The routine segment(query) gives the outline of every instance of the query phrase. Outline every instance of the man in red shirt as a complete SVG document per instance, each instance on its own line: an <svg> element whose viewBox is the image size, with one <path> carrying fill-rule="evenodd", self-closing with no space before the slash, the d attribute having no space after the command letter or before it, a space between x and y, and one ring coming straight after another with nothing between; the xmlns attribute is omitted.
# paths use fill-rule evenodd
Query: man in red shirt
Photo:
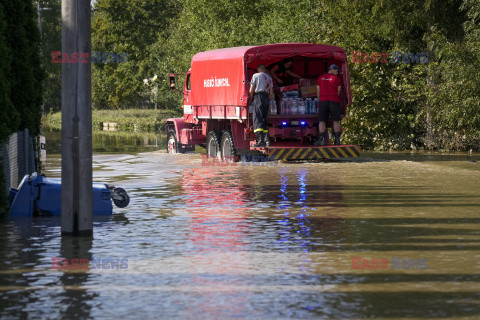
<svg viewBox="0 0 480 320"><path fill-rule="evenodd" d="M335 137L334 145L339 145L340 143L341 130L340 125L340 107L339 98L341 87L341 79L337 76L339 72L339 68L334 64L332 64L329 69L328 73L320 76L317 82L317 96L319 100L319 132L317 141L314 142L314 145L319 145L321 146L326 145L325 138L326 123L330 114L332 119Z"/></svg>

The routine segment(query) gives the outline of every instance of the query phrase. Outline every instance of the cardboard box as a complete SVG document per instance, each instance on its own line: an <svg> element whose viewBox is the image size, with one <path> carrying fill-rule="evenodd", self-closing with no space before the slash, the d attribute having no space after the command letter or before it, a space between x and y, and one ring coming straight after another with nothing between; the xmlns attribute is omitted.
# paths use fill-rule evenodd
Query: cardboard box
<svg viewBox="0 0 480 320"><path fill-rule="evenodd" d="M280 87L280 92L284 92L288 91L297 90L299 88L298 84L293 84L295 85L292 85Z"/></svg>
<svg viewBox="0 0 480 320"><path fill-rule="evenodd" d="M299 81L299 85L301 88L306 87L308 87L314 84L314 81L309 79L300 79Z"/></svg>
<svg viewBox="0 0 480 320"><path fill-rule="evenodd" d="M314 86L310 86L302 87L301 90L301 96L304 97L316 97L317 93L317 89L316 85L312 85Z"/></svg>

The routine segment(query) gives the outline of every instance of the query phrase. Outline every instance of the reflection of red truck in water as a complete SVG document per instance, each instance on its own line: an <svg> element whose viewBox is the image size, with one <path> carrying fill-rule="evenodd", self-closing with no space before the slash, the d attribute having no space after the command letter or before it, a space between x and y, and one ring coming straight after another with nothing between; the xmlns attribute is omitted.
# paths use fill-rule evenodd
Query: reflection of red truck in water
<svg viewBox="0 0 480 320"><path fill-rule="evenodd" d="M316 95L316 81L320 75L325 74L331 64L337 64L341 69L339 75L342 80L342 89L340 95L341 115L345 117L347 105L351 104L350 82L347 57L343 49L327 45L297 43L299 44L277 44L220 49L198 53L193 57L191 67L186 75L183 93L184 118L167 119L167 151L173 153L193 150L195 145L205 146L209 156L229 159L238 155L263 153L273 160L303 160L329 158L358 157L360 148L352 145L332 146L314 146L313 142L318 132L318 119ZM306 79L288 87L275 88L277 108L269 113L267 120L271 145L264 148L252 148L256 138L253 132L253 120L252 107L247 105L249 86L249 81L260 64L269 65L287 58L293 58L292 71ZM170 87L175 90L175 75L170 74Z"/></svg>

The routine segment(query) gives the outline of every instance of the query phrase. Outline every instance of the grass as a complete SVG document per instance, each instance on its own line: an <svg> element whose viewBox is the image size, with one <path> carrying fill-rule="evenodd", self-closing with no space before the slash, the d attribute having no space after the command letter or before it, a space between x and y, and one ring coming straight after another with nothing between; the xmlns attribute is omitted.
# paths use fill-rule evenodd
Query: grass
<svg viewBox="0 0 480 320"><path fill-rule="evenodd" d="M181 117L180 111L170 110L133 109L127 109L125 110L92 110L92 120L93 130L102 130L104 122L113 122L117 123L117 131L158 132L163 131L167 118ZM61 130L61 112L54 113L44 114L42 117L42 125L46 128L54 130ZM136 125L136 130L134 129Z"/></svg>

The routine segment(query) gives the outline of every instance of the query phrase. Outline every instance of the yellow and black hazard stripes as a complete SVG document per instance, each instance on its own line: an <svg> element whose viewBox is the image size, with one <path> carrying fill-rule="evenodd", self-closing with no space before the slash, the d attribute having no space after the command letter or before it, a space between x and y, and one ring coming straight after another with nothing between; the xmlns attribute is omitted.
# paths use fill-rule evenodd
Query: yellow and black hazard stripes
<svg viewBox="0 0 480 320"><path fill-rule="evenodd" d="M296 148L272 148L268 150L268 153L270 160L301 160L324 159L349 158L354 157L358 157L360 153L360 146L328 146L326 147Z"/></svg>

